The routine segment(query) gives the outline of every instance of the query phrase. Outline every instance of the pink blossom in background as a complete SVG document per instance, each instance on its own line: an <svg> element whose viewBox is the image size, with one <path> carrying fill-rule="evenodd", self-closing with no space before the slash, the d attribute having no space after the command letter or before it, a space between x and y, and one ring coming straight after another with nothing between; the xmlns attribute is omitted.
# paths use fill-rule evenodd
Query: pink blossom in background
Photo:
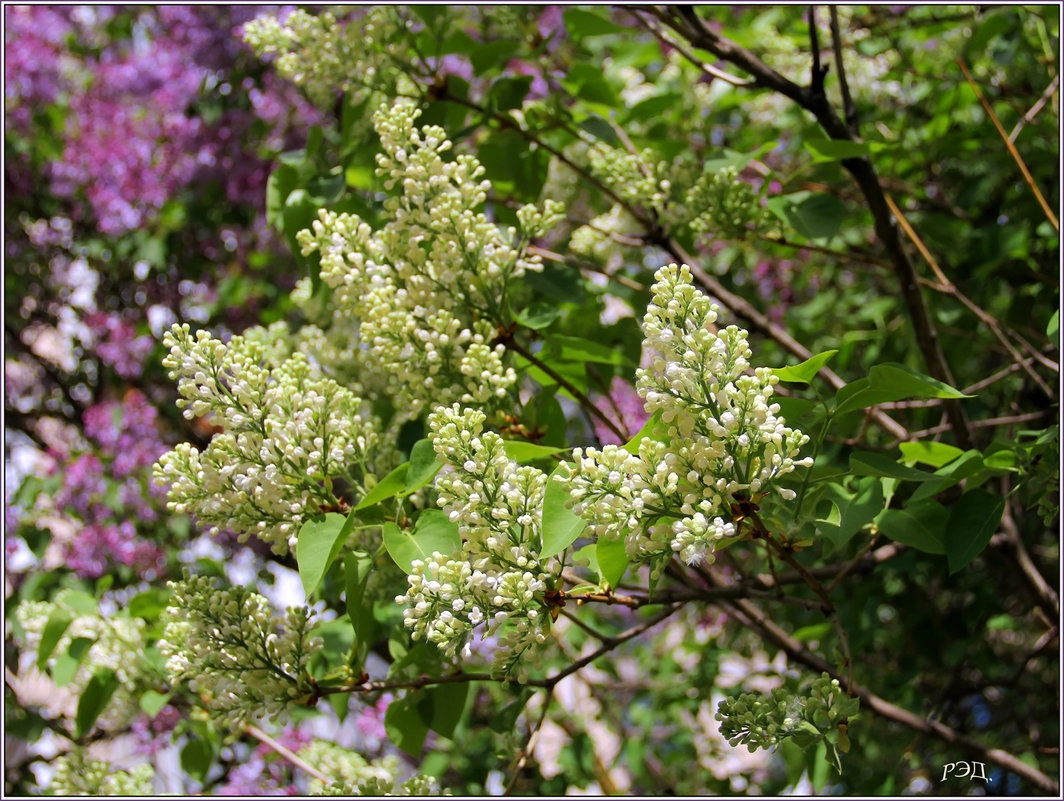
<svg viewBox="0 0 1064 801"><path fill-rule="evenodd" d="M380 741L387 738L384 722L385 713L390 703L395 699L391 693L384 693L373 706L364 708L356 719L355 723L360 732L366 737L372 740Z"/></svg>
<svg viewBox="0 0 1064 801"><path fill-rule="evenodd" d="M611 382L608 398L596 398L597 404L604 412L622 431L626 432L629 438L639 431L649 417L644 408L644 403L630 383L616 375ZM602 444L623 444L624 442L598 418L593 418L595 433Z"/></svg>

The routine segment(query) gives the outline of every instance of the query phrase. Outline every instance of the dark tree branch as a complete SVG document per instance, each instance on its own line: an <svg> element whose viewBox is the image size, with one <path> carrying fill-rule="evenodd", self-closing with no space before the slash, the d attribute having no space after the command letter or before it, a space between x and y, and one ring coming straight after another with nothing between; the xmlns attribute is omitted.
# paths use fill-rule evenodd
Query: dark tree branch
<svg viewBox="0 0 1064 801"><path fill-rule="evenodd" d="M842 43L838 17L837 5L830 5L830 23L835 64L843 105L844 114L849 132L855 140L860 140L856 107L850 92L844 67Z"/></svg>
<svg viewBox="0 0 1064 801"><path fill-rule="evenodd" d="M873 217L877 237L889 255L900 287L902 297L913 323L915 339L932 377L954 386L955 382L920 287L915 265L907 253L875 170L867 157L844 159L842 163L858 185ZM655 14L695 46L708 51L748 72L758 86L776 91L791 99L813 115L831 139L845 141L856 141L823 92L797 85L766 65L751 52L711 30L690 6L663 8L655 7ZM967 450L973 446L971 426L960 401L951 399L945 404L957 445Z"/></svg>

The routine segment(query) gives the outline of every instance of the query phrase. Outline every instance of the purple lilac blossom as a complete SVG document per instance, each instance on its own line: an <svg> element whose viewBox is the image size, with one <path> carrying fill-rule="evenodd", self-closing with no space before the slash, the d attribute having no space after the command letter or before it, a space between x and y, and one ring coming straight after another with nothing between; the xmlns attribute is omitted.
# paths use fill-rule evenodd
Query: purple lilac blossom
<svg viewBox="0 0 1064 801"><path fill-rule="evenodd" d="M143 371L144 363L154 347L154 339L148 335L136 336L134 324L115 313L96 312L86 316L85 321L96 343L95 351L103 363L113 368L119 376L130 379L139 377Z"/></svg>

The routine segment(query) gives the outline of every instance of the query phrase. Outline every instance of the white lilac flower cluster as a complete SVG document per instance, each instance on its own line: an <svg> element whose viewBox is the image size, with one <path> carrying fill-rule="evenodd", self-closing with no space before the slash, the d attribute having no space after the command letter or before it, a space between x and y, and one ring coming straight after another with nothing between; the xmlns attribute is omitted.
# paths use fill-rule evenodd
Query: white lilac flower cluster
<svg viewBox="0 0 1064 801"><path fill-rule="evenodd" d="M53 764L55 772L48 786L48 794L58 796L148 796L156 794L153 788L154 771L149 763L138 764L129 771L115 769L109 763L88 758L81 748L58 757Z"/></svg>
<svg viewBox="0 0 1064 801"><path fill-rule="evenodd" d="M283 619L275 618L269 603L263 596L244 587L218 589L210 578L186 576L182 581L168 583L172 593L164 618L163 638L157 645L166 660L166 671L172 683L189 680L191 688L204 699L209 713L235 728L261 716L274 718L282 714L289 703L312 692L307 666L309 658L323 647L323 639L313 636L316 625L307 607L289 607Z"/></svg>
<svg viewBox="0 0 1064 801"><path fill-rule="evenodd" d="M719 704L714 718L721 723L720 731L733 747L744 743L752 753L759 748L767 749L788 737L796 737L798 744L804 747L826 735L842 752L849 750L845 726L859 711L859 699L848 697L842 689L839 681L824 673L813 681L807 693L797 695L783 688L777 688L769 695L743 693L736 698L723 699Z"/></svg>
<svg viewBox="0 0 1064 801"><path fill-rule="evenodd" d="M384 7L372 7L341 22L329 10L315 15L299 8L291 12L282 21L274 15L264 15L244 24L243 39L259 56L275 54L277 73L303 87L314 102L324 107L332 103L338 91L352 92L358 95L379 86L383 88L394 82L399 71L394 59L401 54L402 33L396 15Z"/></svg>
<svg viewBox="0 0 1064 801"><path fill-rule="evenodd" d="M599 177L623 200L648 208L662 210L670 197L672 188L670 163L658 158L652 149L646 148L636 154L598 142L588 149L588 157L592 173Z"/></svg>
<svg viewBox="0 0 1064 801"><path fill-rule="evenodd" d="M550 624L541 598L550 577L540 564L541 521L546 475L534 467L520 466L506 456L500 435L483 431L485 413L455 406L437 408L428 418L434 448L447 464L436 479L438 502L451 521L457 524L463 541L462 555L434 553L431 559L414 561L406 593L395 600L405 605L404 622L414 638L436 643L449 656L470 654L469 637L481 625L483 638L505 626L495 656L495 670L506 674L529 648L544 641Z"/></svg>
<svg viewBox="0 0 1064 801"><path fill-rule="evenodd" d="M163 456L153 470L156 482L169 487L169 508L179 513L191 513L215 533L228 527L245 539L253 532L282 555L292 546L303 522L319 510L337 503L330 486L334 479L354 480L370 471L370 457L376 449L379 425L368 415L359 397L321 373L304 353L290 353L280 330L253 329L225 344L201 330L192 335L187 325L175 326L163 338L170 352L164 362L178 386L186 418L201 417L222 429L202 453L186 442Z"/></svg>
<svg viewBox="0 0 1064 801"><path fill-rule="evenodd" d="M573 510L588 521L592 533L610 540L623 539L630 559L647 560L677 554L688 564L713 559L714 544L736 534L731 505L735 500L758 498L773 488L790 501L795 492L778 486L777 480L800 466L810 466L811 459L795 459L808 436L785 426L777 405L770 402L777 379L767 367L750 372L747 332L732 325L714 334L708 327L716 321L716 310L705 295L693 287L689 267L670 265L657 271L652 300L644 318L645 345L655 353L651 367L637 371L637 388L648 414L659 412L665 435L641 439L634 455L618 445L574 450L568 474L557 477L569 487Z"/></svg>
<svg viewBox="0 0 1064 801"><path fill-rule="evenodd" d="M146 646L145 621L139 618L119 617L105 617L99 614L87 614L78 611L78 605L65 604L62 594L55 601L25 601L18 606L15 615L25 634L27 651L35 652L39 649L45 628L50 620L65 616L71 620L54 647L48 661L53 668L60 657L66 654L73 641L82 639L91 643L64 689L78 696L83 692L97 669L103 668L113 670L119 685L96 722L102 729L117 729L129 724L140 712L138 700L149 670L143 658Z"/></svg>
<svg viewBox="0 0 1064 801"><path fill-rule="evenodd" d="M352 321L358 321L357 346L348 350L349 358L356 360L361 381L393 397L403 419L415 419L426 407L456 402L490 407L506 397L518 376L505 362L505 346L491 342L510 318L508 289L528 271L541 269L540 258L526 255L525 245L560 220L561 205L548 201L541 210L532 204L517 210L520 228L503 231L475 209L485 203L491 185L483 179L484 167L471 155L444 158L453 145L439 126L414 127L420 112L411 102L399 101L381 108L373 118L382 146L377 168L389 188L398 187L400 193L384 202L389 221L378 231L355 215L321 210L311 229L298 233L303 254L320 253L322 279L332 290L332 326L350 340Z"/></svg>
<svg viewBox="0 0 1064 801"><path fill-rule="evenodd" d="M452 793L441 790L438 779L422 774L415 774L403 782L374 778L353 782L336 782L322 788L316 795L351 797L355 796L374 797L444 796L448 796Z"/></svg>
<svg viewBox="0 0 1064 801"><path fill-rule="evenodd" d="M308 790L311 795L333 794L330 790L339 787L360 785L369 782L374 782L390 786L396 782L401 766L397 756L389 755L377 760L369 761L356 751L323 740L315 740L300 750L299 756L332 781L327 785L318 778L312 777L309 782Z"/></svg>
<svg viewBox="0 0 1064 801"><path fill-rule="evenodd" d="M737 170L732 166L717 170L707 171L687 193L686 204L689 213L692 217L690 228L697 233L714 233L725 238L740 238L748 235L769 221L769 213L760 203L758 196L751 185L739 179Z"/></svg>

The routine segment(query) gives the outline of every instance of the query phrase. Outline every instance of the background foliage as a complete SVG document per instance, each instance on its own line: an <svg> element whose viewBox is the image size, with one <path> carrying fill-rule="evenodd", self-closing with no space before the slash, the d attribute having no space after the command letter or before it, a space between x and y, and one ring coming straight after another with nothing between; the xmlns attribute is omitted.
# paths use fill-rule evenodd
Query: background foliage
<svg viewBox="0 0 1064 801"><path fill-rule="evenodd" d="M1054 793L1059 766L1058 678L1059 462L1058 18L1053 7L879 6L358 8L261 61L236 30L269 7L5 7L5 419L6 677L7 793L37 794L74 772L91 792L129 789L58 754L113 763L134 781L137 761L152 764L156 791L265 794L428 775L453 792L771 794L795 787L850 794L969 793L977 783L941 777L944 764L984 760L990 793ZM179 415L159 339L174 320L225 338L257 323L333 325L338 292L320 277L325 257L297 240L323 207L384 226L398 192L374 171L381 140L371 113L403 96L483 166L491 188L480 210L502 226L516 225L522 204L560 200L565 217L526 245L544 266L514 283L495 332L519 378L502 432L513 457L551 471L561 448L627 442L647 420L633 386L653 272L670 261L690 264L700 287L722 306L720 322L748 328L757 366L777 367L785 419L810 435L814 467L796 472L797 504L735 509L748 531L707 566L670 565L651 588L649 571L599 548L580 576L616 595L562 608L548 646L517 683L499 683L479 667L410 641L393 598L407 589L398 521L416 517L412 543L447 541L422 496L435 468L424 417L378 394L374 410L395 452L358 490L340 491L293 555L223 530L209 537L149 482L151 464L179 441L205 446L217 429ZM308 598L322 616L323 650L307 664L317 690L280 719L227 730L188 686L169 681L157 643L180 568L261 589L281 606ZM858 716L762 752L728 745L714 716L723 698L801 694L825 671L861 702ZM384 548L349 548L344 521L380 532ZM132 632L147 645L124 674ZM348 364L330 377L363 381Z"/></svg>

